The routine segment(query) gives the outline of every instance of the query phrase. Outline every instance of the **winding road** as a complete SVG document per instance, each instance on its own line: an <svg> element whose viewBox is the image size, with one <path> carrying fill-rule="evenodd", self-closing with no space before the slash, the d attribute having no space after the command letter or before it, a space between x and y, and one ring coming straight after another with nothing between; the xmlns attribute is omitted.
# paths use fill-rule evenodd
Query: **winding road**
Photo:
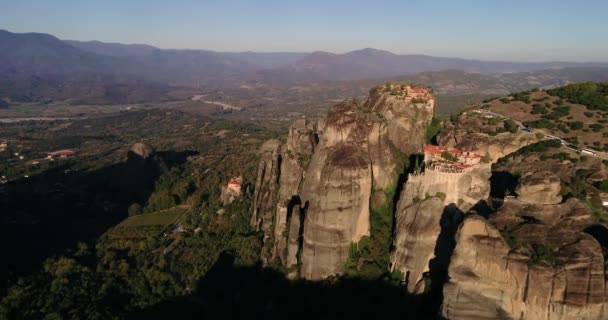
<svg viewBox="0 0 608 320"><path fill-rule="evenodd" d="M567 142L567 141L560 137L544 133L544 139L549 140L556 140L560 141L561 145L566 148L570 150L601 159L608 160L608 156L605 156L593 150L589 149L583 149L573 144ZM477 109L471 111L476 112L493 116L503 119L507 119L512 121L518 125L520 131L525 132L529 134L533 134L531 128L527 127L521 122L503 115L489 110L483 109Z"/></svg>

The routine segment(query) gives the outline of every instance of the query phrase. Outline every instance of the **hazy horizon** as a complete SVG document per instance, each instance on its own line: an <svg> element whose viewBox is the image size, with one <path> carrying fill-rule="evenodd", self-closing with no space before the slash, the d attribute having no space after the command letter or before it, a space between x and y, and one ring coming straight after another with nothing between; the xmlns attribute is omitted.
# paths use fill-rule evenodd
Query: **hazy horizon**
<svg viewBox="0 0 608 320"><path fill-rule="evenodd" d="M512 1L508 3L489 1L472 1L460 3L441 1L431 4L420 1L371 3L360 1L350 1L291 3L268 1L253 3L246 1L181 1L177 4L158 1L141 1L92 3L66 0L46 3L0 1L0 29L21 33L27 32L48 33L65 40L90 41L130 44L144 44L166 49L200 49L224 52L308 52L321 51L341 53L368 48L389 51L396 54L417 54L478 60L535 62L546 61L608 62L608 43L599 40L608 28L608 22L602 16L608 9L608 2L590 1L583 5L570 3Z"/></svg>

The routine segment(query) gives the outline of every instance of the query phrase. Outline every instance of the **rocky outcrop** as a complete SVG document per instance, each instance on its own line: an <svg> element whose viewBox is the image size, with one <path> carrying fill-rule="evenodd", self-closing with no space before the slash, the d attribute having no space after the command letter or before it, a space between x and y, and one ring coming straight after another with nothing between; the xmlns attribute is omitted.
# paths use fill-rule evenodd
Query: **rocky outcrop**
<svg viewBox="0 0 608 320"><path fill-rule="evenodd" d="M144 159L148 158L155 154L155 152L153 148L149 145L145 143L139 142L134 144L131 148L129 152L131 155L131 153L140 157Z"/></svg>
<svg viewBox="0 0 608 320"><path fill-rule="evenodd" d="M542 204L549 205L561 203L562 199L560 194L561 188L561 181L555 174L549 171L540 171L534 173L528 174L522 177L516 190L515 190L518 195L518 200L528 203L535 204Z"/></svg>
<svg viewBox="0 0 608 320"><path fill-rule="evenodd" d="M300 276L309 279L320 279L343 272L351 244L370 234L370 201L373 189L384 195L383 190L395 187L402 164L395 160L405 158L396 156L406 153L420 151L426 139L426 131L432 119L434 107L434 100L412 103L403 97L393 96L377 87L371 90L369 98L363 103L353 101L340 104L315 124L302 120L297 121L290 129L286 144L279 146L273 143L275 161L262 156L256 187L256 206L252 223L259 226L260 230L266 230L267 225L273 225L273 231L270 236L265 236L266 259L279 258L288 269L301 265ZM263 197L266 189L271 190L266 182L276 180L280 183L272 189L277 191L275 219L270 211L271 196ZM271 172L275 162L280 165L279 176L267 176L266 172ZM376 196L375 201L378 206L393 200ZM258 184L262 189L258 196Z"/></svg>
<svg viewBox="0 0 608 320"><path fill-rule="evenodd" d="M412 104L395 95L392 95L386 92L383 87L378 87L371 90L368 100L366 102L372 110L382 115L386 122L388 137L392 144L403 152L408 154L420 152L427 139L426 132L434 114L435 102L433 98L427 100L422 103Z"/></svg>
<svg viewBox="0 0 608 320"><path fill-rule="evenodd" d="M439 258L436 253L436 248L443 228L452 228L456 226L462 217L462 213L472 208L475 204L489 196L490 186L490 164L480 164L477 168L465 173L455 173L439 172L428 169L423 173L409 176L398 202L396 213L396 221L393 244L394 249L391 255L392 270L397 269L405 275L408 291L414 293L421 293L424 289L423 274L429 271L429 263L434 259ZM444 223L440 223L443 218Z"/></svg>
<svg viewBox="0 0 608 320"><path fill-rule="evenodd" d="M299 194L302 183L304 173L316 145L316 141L314 137L314 123L304 120L298 120L290 127L287 142L282 146L281 155L281 162L279 184L279 193L276 208L276 214L274 224L274 240L271 255L273 259L278 258L282 264L289 268L296 264L288 262L288 244L289 238L293 238L298 239L301 235L300 229ZM299 232L296 234L291 234L292 230Z"/></svg>
<svg viewBox="0 0 608 320"><path fill-rule="evenodd" d="M263 144L260 150L260 163L257 176L254 195L254 211L252 217L251 224L264 233L264 246L262 254L263 263L278 259L277 262L289 268L295 264L288 262L288 257L297 255L297 247L288 249L289 238L297 244L301 235L299 206L300 202L298 194L300 190L305 170L316 144L314 129L314 123L304 120L298 120L290 128L286 143L281 144L278 140L272 139ZM290 234L291 229L298 230L299 234ZM296 250L290 254L289 250ZM295 218L291 219L293 213Z"/></svg>
<svg viewBox="0 0 608 320"><path fill-rule="evenodd" d="M525 243L534 240L525 235L537 238L549 235L549 241L535 243L531 252L526 248L518 250L511 247L499 230L483 218L474 215L465 219L456 236L457 245L454 251L449 269L450 280L444 287L443 315L450 319L508 319L512 318L527 319L602 319L608 315L604 266L604 260L599 243L592 236L582 232L560 232L553 227L529 225L508 236L512 243L514 238Z"/></svg>
<svg viewBox="0 0 608 320"><path fill-rule="evenodd" d="M273 139L265 142L260 149L260 158L254 192L254 200L253 211L251 219L251 225L257 229L263 231L265 244L269 243L272 236L272 223L277 201L278 185L280 158L280 141ZM262 261L267 262L267 255L262 254ZM264 251L269 250L265 247Z"/></svg>
<svg viewBox="0 0 608 320"><path fill-rule="evenodd" d="M472 112L465 112L459 116L451 126L449 126L438 135L438 143L445 146L458 148L464 151L470 151L490 158L490 161L495 162L499 159L520 149L525 146L538 141L538 138L534 134L522 131L510 132L504 132L504 124L503 120L496 118L486 118L490 115Z"/></svg>
<svg viewBox="0 0 608 320"><path fill-rule="evenodd" d="M603 319L608 317L608 300L605 253L608 247L608 229L602 217L601 203L594 203L596 195L590 185L597 179L605 176L605 170L598 159L579 160L576 153L558 146L540 151L527 150L500 160L496 166L499 173L520 172L521 176L514 189L518 197L506 197L501 207L486 219L476 215L467 216L455 236L456 243L449 267L449 280L443 288L444 299L442 309L443 315L450 319L494 319L498 318L539 319ZM574 197L562 199L562 186L567 187L566 191L585 200Z"/></svg>
<svg viewBox="0 0 608 320"><path fill-rule="evenodd" d="M345 103L336 107L319 126L319 145L312 158L303 186L302 199L306 212L304 224L304 235L301 259L302 263L301 276L310 279L320 279L343 272L351 244L356 243L364 236L369 236L370 220L370 199L373 189L380 190L395 186L397 181L395 153L420 152L426 139L426 131L432 119L434 102L413 104L376 88L370 92L370 97L363 103Z"/></svg>

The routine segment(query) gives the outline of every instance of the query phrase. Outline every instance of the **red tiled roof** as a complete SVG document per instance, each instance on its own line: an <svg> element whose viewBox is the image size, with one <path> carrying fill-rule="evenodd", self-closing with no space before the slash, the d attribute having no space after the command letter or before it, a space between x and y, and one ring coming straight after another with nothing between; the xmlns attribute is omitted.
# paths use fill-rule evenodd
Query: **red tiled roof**
<svg viewBox="0 0 608 320"><path fill-rule="evenodd" d="M422 88L411 88L409 91L409 92L421 94L419 93L425 93L427 92L426 89Z"/></svg>
<svg viewBox="0 0 608 320"><path fill-rule="evenodd" d="M424 152L428 152L434 154L439 154L439 155L443 152L447 152L451 154L458 155L463 155L464 157L471 158L481 158L481 155L471 152L464 152L461 150L457 148L452 148L444 146L426 145L423 148Z"/></svg>

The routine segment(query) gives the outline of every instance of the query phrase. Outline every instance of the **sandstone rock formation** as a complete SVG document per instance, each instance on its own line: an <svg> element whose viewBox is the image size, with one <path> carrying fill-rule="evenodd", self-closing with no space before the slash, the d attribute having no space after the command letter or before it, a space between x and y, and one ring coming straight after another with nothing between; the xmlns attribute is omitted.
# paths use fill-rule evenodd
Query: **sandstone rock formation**
<svg viewBox="0 0 608 320"><path fill-rule="evenodd" d="M267 259L278 258L289 270L297 265L299 255L301 264L300 276L310 279L320 279L343 272L351 244L370 234L370 201L373 191L395 187L402 163L395 161L397 154L420 151L426 139L426 130L432 119L434 108L434 99L417 101L413 103L402 96L394 96L379 88L371 89L369 98L363 103L353 101L340 104L325 117L314 124L303 120L297 121L290 129L287 141L284 145L273 143L264 147L265 152L262 156L256 184L254 214L251 222L265 232L264 243ZM392 200L376 196L376 205ZM276 212L273 218L272 203L276 204ZM420 93L432 97L423 88ZM278 196L274 200L269 192L274 192ZM272 171L279 165L278 176Z"/></svg>
<svg viewBox="0 0 608 320"><path fill-rule="evenodd" d="M371 90L367 103L372 110L381 114L386 121L389 140L398 148L403 152L409 154L419 152L426 141L426 132L434 114L435 101L433 97L429 96L425 102L413 105L404 101L401 97L387 93L382 87L378 87Z"/></svg>
<svg viewBox="0 0 608 320"><path fill-rule="evenodd" d="M460 220L462 213L472 208L475 204L489 196L490 186L490 164L480 164L477 168L465 173L455 173L439 172L428 169L422 174L416 175L410 175L400 196L396 212L396 221L393 244L394 249L391 255L392 269L400 270L406 277L408 291L415 293L422 293L424 289L423 274L429 271L429 262L437 257L435 249L442 230L441 220L444 219L444 228L455 227Z"/></svg>
<svg viewBox="0 0 608 320"><path fill-rule="evenodd" d="M450 319L485 319L508 318L535 319L601 319L608 315L608 301L602 249L599 242L603 238L590 235L589 229L598 228L608 236L608 229L599 222L590 209L578 199L572 198L563 203L551 204L546 202L554 202L555 187L551 187L549 192L543 189L522 201L518 199L508 200L489 221L477 215L467 217L456 234L456 244L449 268L450 281L444 287L443 315ZM548 180L549 185L554 185L554 176L543 172L531 175L537 178L524 179L522 183L528 185L535 179ZM530 199L543 199L548 192L552 200L541 203L529 203Z"/></svg>
<svg viewBox="0 0 608 320"><path fill-rule="evenodd" d="M503 120L488 118L484 114L472 112L465 112L459 116L455 123L444 130L438 135L438 143L445 146L456 147L462 150L474 152L489 157L493 163L503 157L516 151L525 146L538 141L537 137L533 134L527 132L519 131L513 133L509 132L500 132L504 125Z"/></svg>
<svg viewBox="0 0 608 320"><path fill-rule="evenodd" d="M251 225L264 232L264 241L266 244L272 235L272 223L277 199L278 179L280 171L279 167L280 141L273 139L265 142L260 149L260 158L254 192L254 198L253 211L251 219ZM264 253L261 260L266 261Z"/></svg>
<svg viewBox="0 0 608 320"><path fill-rule="evenodd" d="M281 156L281 162L279 184L279 192L274 225L274 240L271 254L273 258L279 258L284 265L289 268L295 265L295 263L289 263L287 257L289 255L293 257L297 254L297 248L291 248L292 254L288 253L288 238L292 238L292 242L298 243L298 239L300 236L300 201L298 196L302 183L304 172L316 145L316 141L314 138L314 123L304 120L298 120L290 128L286 144L282 145ZM292 233L293 230L297 234Z"/></svg>
<svg viewBox="0 0 608 320"><path fill-rule="evenodd" d="M302 199L306 212L304 227L301 276L310 279L321 279L331 275L342 273L348 256L351 243L356 243L364 236L369 236L370 200L372 189L384 189L395 185L397 178L395 156L394 152L420 152L426 138L426 131L432 119L434 107L433 100L420 104L413 104L384 92L380 87L370 91L370 96L363 104L347 103L337 106L318 127L319 131L319 145L314 154L307 172L302 192Z"/></svg>
<svg viewBox="0 0 608 320"><path fill-rule="evenodd" d="M277 140L269 140L260 148L261 157L254 195L254 210L251 223L259 230L264 231L264 248L261 259L266 263L274 259L278 259L280 263L289 268L296 264L292 259L288 263L288 256L293 258L297 255L299 240L301 233L300 227L301 223L299 200L298 194L300 190L305 169L317 142L314 137L314 123L304 120L298 120L290 128L286 143L282 144ZM297 246L288 248L289 240ZM291 230L296 230L296 234L290 233Z"/></svg>
<svg viewBox="0 0 608 320"><path fill-rule="evenodd" d="M561 181L555 174L549 171L540 171L533 173L521 177L520 182L516 191L519 200L527 203L538 204L544 204L548 205L561 203L562 199L560 194L561 186Z"/></svg>
<svg viewBox="0 0 608 320"><path fill-rule="evenodd" d="M154 153L154 149L149 145L145 143L139 142L137 143L136 143L131 147L130 152L140 157L145 159L153 155Z"/></svg>
<svg viewBox="0 0 608 320"><path fill-rule="evenodd" d="M551 265L543 261L538 262L527 253L522 253L512 249L497 229L479 216L471 216L465 220L458 232L456 239L457 245L453 254L449 270L450 280L444 288L443 315L450 319L486 319L509 318L532 319L601 319L607 317L607 305L604 261L599 244L593 237L581 232L563 238L564 244L551 254L554 261ZM521 232L517 236L536 231L528 229ZM559 237L567 236L560 233Z"/></svg>

